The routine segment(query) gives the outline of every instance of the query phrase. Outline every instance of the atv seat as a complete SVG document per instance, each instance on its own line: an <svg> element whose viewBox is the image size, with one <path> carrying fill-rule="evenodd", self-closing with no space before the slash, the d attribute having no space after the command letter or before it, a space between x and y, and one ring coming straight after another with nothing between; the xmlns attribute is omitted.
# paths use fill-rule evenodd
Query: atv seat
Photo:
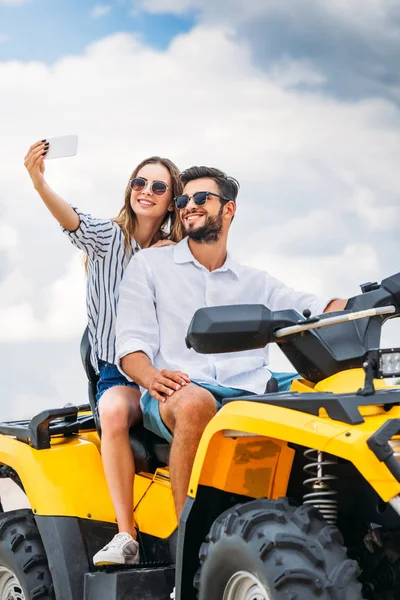
<svg viewBox="0 0 400 600"><path fill-rule="evenodd" d="M168 465L170 448L168 442L148 430L141 423L131 428L130 432L130 443L135 461L136 471L154 472L157 467ZM80 347L81 358L88 380L88 393L89 401L94 417L97 430L101 437L101 428L96 399L98 375L96 373L90 360L91 348L88 335L88 328L86 328L82 337Z"/></svg>

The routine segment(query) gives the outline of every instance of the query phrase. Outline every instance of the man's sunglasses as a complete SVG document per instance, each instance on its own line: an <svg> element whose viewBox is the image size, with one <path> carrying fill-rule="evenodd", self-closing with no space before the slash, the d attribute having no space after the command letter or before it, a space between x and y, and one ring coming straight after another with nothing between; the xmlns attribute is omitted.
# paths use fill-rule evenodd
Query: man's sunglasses
<svg viewBox="0 0 400 600"><path fill-rule="evenodd" d="M192 197L196 206L204 206L209 196L214 196L219 198L227 202L231 200L225 196L220 195L215 193L204 191L199 191L191 196L187 195L180 195L175 197L174 200L177 209L182 210L186 207Z"/></svg>
<svg viewBox="0 0 400 600"><path fill-rule="evenodd" d="M152 193L155 195L160 196L166 193L169 188L165 182L161 181L153 181L150 188ZM147 186L148 180L142 177L135 177L130 182L130 188L135 191L142 191Z"/></svg>

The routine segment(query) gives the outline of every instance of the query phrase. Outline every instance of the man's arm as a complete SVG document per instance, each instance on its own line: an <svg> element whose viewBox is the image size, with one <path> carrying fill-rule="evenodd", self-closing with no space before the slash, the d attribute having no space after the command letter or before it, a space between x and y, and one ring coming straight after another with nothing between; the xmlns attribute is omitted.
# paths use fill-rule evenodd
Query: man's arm
<svg viewBox="0 0 400 600"><path fill-rule="evenodd" d="M149 389L154 376L159 372L152 364L148 356L143 352L139 351L122 356L120 363L122 370L133 380L139 385L144 388Z"/></svg>
<svg viewBox="0 0 400 600"><path fill-rule="evenodd" d="M284 283L273 277L269 273L265 273L266 277L266 304L271 310L296 309L301 315L305 309L310 310L312 316L326 312L330 312L343 310L348 300L329 297L323 297L308 293L297 291L285 285Z"/></svg>
<svg viewBox="0 0 400 600"><path fill-rule="evenodd" d="M159 351L159 326L156 312L154 288L150 271L141 253L132 257L120 286L116 330L116 351L117 363L128 377L150 391L151 395L160 401L164 401L167 396L180 389L182 385L190 382L189 376L179 371L170 372L165 370L159 371L152 365Z"/></svg>
<svg viewBox="0 0 400 600"><path fill-rule="evenodd" d="M329 302L329 303L324 310L324 312L331 312L340 311L344 310L347 303L347 300L343 299L336 299Z"/></svg>

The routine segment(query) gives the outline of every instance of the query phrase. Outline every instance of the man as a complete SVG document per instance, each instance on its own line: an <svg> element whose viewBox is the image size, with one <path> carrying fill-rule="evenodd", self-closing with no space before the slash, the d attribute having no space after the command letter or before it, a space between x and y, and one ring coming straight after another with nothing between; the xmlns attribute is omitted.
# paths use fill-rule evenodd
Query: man
<svg viewBox="0 0 400 600"><path fill-rule="evenodd" d="M117 358L124 373L149 391L142 397L143 420L145 426L171 442L170 475L178 520L185 502L191 471L199 441L206 426L220 408L222 399L252 393L263 393L271 374L268 370L268 349L246 351L234 354L202 355L186 348L185 338L189 324L196 310L202 307L219 305L263 303L272 310L295 308L300 314L307 308L312 314L343 309L346 301L325 299L309 294L295 292L265 272L239 264L227 254L227 241L229 229L236 210L236 199L239 187L238 182L217 169L204 167L192 167L182 174L183 194L175 199L183 225L188 237L175 246L144 250L133 257L127 269L120 290L117 324Z"/></svg>

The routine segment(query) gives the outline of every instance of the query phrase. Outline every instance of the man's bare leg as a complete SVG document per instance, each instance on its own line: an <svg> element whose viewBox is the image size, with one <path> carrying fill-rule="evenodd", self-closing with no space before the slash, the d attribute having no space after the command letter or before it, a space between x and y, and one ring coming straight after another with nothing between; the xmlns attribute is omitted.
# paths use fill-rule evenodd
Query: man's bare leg
<svg viewBox="0 0 400 600"><path fill-rule="evenodd" d="M206 426L216 413L216 404L213 395L205 389L194 384L190 384L183 387L180 391L176 392L164 403L160 403L160 414L165 424L174 434L171 449L169 468L177 516L179 520L182 511L186 500L191 473L195 457L200 440Z"/></svg>
<svg viewBox="0 0 400 600"><path fill-rule="evenodd" d="M133 454L130 446L128 432L130 427L141 420L140 399L140 391L124 386L115 386L104 393L99 402L99 411L102 430L102 438L101 442L102 460L106 478L117 520L119 532L127 532L136 540L137 534L133 519L133 487L135 468Z"/></svg>

